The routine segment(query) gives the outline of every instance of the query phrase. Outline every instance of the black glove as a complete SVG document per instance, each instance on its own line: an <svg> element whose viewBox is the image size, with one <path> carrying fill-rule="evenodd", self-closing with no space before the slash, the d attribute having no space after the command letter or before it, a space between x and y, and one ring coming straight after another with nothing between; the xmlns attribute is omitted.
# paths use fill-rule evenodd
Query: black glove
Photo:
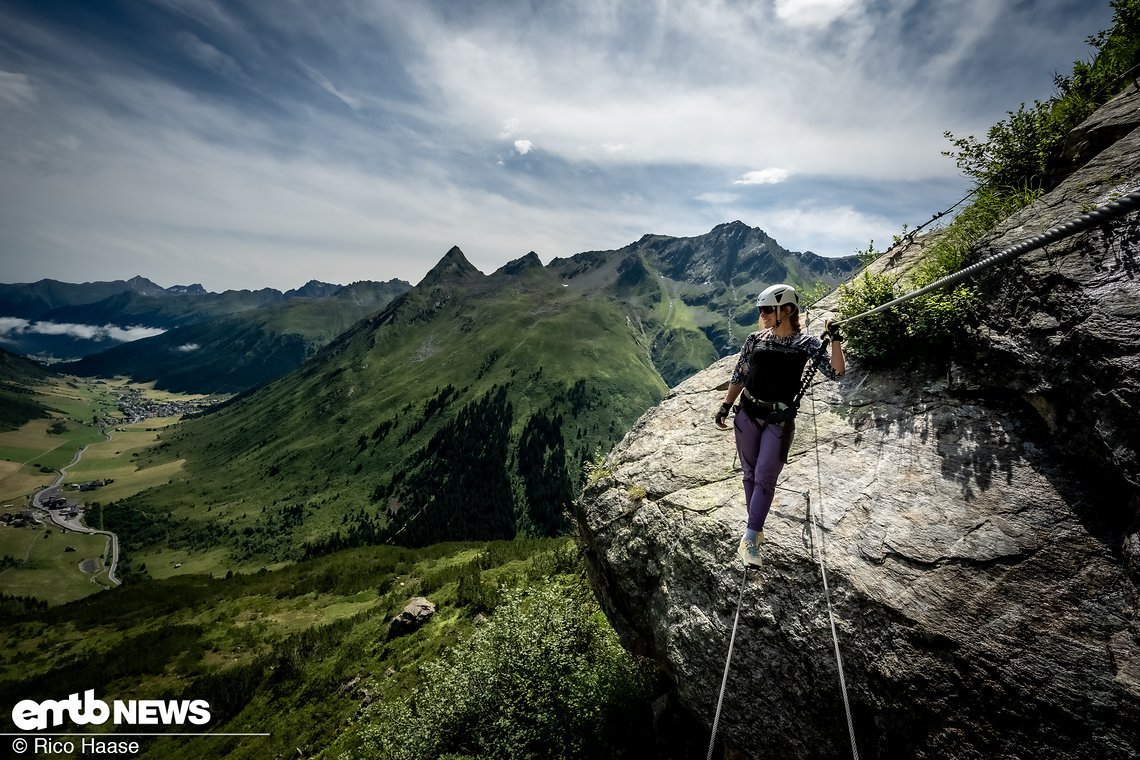
<svg viewBox="0 0 1140 760"><path fill-rule="evenodd" d="M831 320L825 320L825 335L834 343L843 343L844 338L840 330L840 325L835 323Z"/></svg>
<svg viewBox="0 0 1140 760"><path fill-rule="evenodd" d="M726 402L721 404L719 410L714 419L716 425L721 428L727 428L726 421L731 409L731 405Z"/></svg>

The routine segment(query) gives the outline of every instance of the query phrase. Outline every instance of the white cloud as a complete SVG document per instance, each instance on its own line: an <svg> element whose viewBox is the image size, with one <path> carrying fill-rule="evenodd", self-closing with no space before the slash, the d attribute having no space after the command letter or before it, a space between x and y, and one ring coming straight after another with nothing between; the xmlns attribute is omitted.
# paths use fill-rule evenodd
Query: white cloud
<svg viewBox="0 0 1140 760"><path fill-rule="evenodd" d="M360 98L345 93L340 90L323 74L314 68L303 64L310 77L323 89L332 95L350 108L355 111L360 109L362 104Z"/></svg>
<svg viewBox="0 0 1140 760"><path fill-rule="evenodd" d="M192 352L200 349L200 344L194 343L188 343L176 347L176 350L180 352Z"/></svg>
<svg viewBox="0 0 1140 760"><path fill-rule="evenodd" d="M747 172L739 178L734 180L733 184L744 185L769 184L777 184L786 180L791 176L789 171L781 168L773 167L761 170L751 171Z"/></svg>
<svg viewBox="0 0 1140 760"><path fill-rule="evenodd" d="M0 27L0 42L28 55L28 75L0 73L0 134L0 250L20 251L5 278L103 279L141 274L166 282L201 281L209 288L292 286L312 278L337 282L398 277L415 281L454 243L485 272L534 248L546 258L624 245L648 232L688 236L735 217L765 229L788 248L840 254L888 236L920 205L925 213L959 197L964 181L945 157L943 132L982 134L1017 101L1049 96L1048 72L1082 56L1074 46L1096 29L1079 0L1047 3L1044 8L979 0L889 0L875 4L601 0L578 4L529 4L525 9L464 3L462 12L437 13L429 3L353 2L329 6L250 4L232 13L214 0L153 0L197 21L172 57L239 79L256 76L257 98L225 98L149 62L139 50L115 55L113 39L93 45L31 20ZM727 183L757 174L775 180L777 167L793 167L797 181L781 189L779 202L790 204L793 189L801 209L758 210L740 200L765 195ZM527 172L496 171L491 161L534 150L523 134L542 143L544 160ZM1038 91L1011 87L1004 67L991 65L998 47L1025 82L1039 82ZM1086 26L1055 24L1062 4ZM988 76L963 78L964 68L975 65ZM320 73L297 61L320 61Z"/></svg>
<svg viewBox="0 0 1140 760"><path fill-rule="evenodd" d="M6 317L0 317L0 337L4 337L13 332L17 333L22 332L28 327L28 321L20 318Z"/></svg>
<svg viewBox="0 0 1140 760"><path fill-rule="evenodd" d="M700 201L712 204L722 205L734 202L739 199L739 195L732 193L707 192L695 196L694 199Z"/></svg>
<svg viewBox="0 0 1140 760"><path fill-rule="evenodd" d="M782 207L751 213L752 223L762 228L783 246L791 250L810 250L845 255L866 247L870 240L879 241L880 246L899 230L898 225L879 215L862 212L849 205L811 207Z"/></svg>
<svg viewBox="0 0 1140 760"><path fill-rule="evenodd" d="M862 16L836 45L808 47L795 36L780 35L739 7L682 1L653 9L637 4L637 12L649 15L638 55L627 54L624 35L607 39L605 18L599 31L573 27L557 30L529 27L525 36L505 27L475 24L460 31L429 17L411 30L419 36L424 59L408 69L433 100L432 106L452 127L488 139L500 138L520 124L542 136L543 150L569 160L611 165L687 164L737 169L743 164L796 167L803 174L881 179L954 177L957 169L941 155L946 128L962 130L961 110L947 94L954 62L969 57L965 50L932 71L899 66L899 29L876 30ZM513 114L506 125L501 114Z"/></svg>
<svg viewBox="0 0 1140 760"><path fill-rule="evenodd" d="M201 65L221 75L233 80L244 83L249 81L240 65L232 57L200 39L190 32L180 32L177 38L180 47L187 55Z"/></svg>
<svg viewBox="0 0 1140 760"><path fill-rule="evenodd" d="M824 27L848 13L858 5L858 0L775 0L775 11L777 18L791 26L802 27Z"/></svg>
<svg viewBox="0 0 1140 760"><path fill-rule="evenodd" d="M25 108L36 103L37 99L37 93L26 74L0 71L0 103L13 108Z"/></svg>
<svg viewBox="0 0 1140 760"><path fill-rule="evenodd" d="M321 150L323 144L303 143L286 152L258 122L152 83L131 80L116 83L116 90L133 109L147 108L155 117L145 122L124 122L116 115L83 108L67 113L67 121L84 126L84 145L99 145L84 172L45 182L31 166L9 173L5 179L22 191L8 193L0 207L0 243L31 252L20 264L48 272L67 272L74 280L126 278L141 272L161 282L201 282L209 289L276 287L282 290L313 278L333 282L399 277L415 282L453 245L459 245L477 267L488 272L532 249L551 257L630 242L656 227L648 215L588 195L589 206L570 196L550 205L543 177L509 177L520 192L470 190L466 173L438 163L438 155L420 156L398 144L396 159L382 153L373 128L324 112L312 129L319 135L336 134L339 146L358 147L370 157L407 164L391 172ZM13 270L6 276L29 281L43 274ZM190 126L207 128L209 139L190 132ZM525 218L528 230L520 236L516 222ZM93 189L115 187L113 195Z"/></svg>
<svg viewBox="0 0 1140 760"><path fill-rule="evenodd" d="M110 340L118 342L127 342L163 334L165 329L140 326L131 326L124 328L109 324L101 326L45 321L30 322L22 318L0 318L0 337L7 337L12 334L66 335L74 338L97 341Z"/></svg>
<svg viewBox="0 0 1140 760"><path fill-rule="evenodd" d="M504 119L499 135L499 139L507 139L517 132L521 125L519 119L515 118Z"/></svg>
<svg viewBox="0 0 1140 760"><path fill-rule="evenodd" d="M113 325L104 325L101 329L108 339L123 342L128 342L160 335L166 332L165 329L142 326L129 326L125 328L121 328Z"/></svg>
<svg viewBox="0 0 1140 760"><path fill-rule="evenodd" d="M212 0L151 0L157 4L165 6L215 30L232 33L236 31L240 31L241 27L231 15L220 6Z"/></svg>

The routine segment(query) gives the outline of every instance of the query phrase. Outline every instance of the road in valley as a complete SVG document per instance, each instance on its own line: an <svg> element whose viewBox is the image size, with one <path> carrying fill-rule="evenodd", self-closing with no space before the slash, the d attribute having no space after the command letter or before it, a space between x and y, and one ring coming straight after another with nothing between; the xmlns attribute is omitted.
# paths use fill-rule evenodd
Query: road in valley
<svg viewBox="0 0 1140 760"><path fill-rule="evenodd" d="M51 510L43 506L43 501L50 496L59 496L65 498L60 490L67 471L80 461L87 448L85 445L75 455L71 463L61 469L54 482L34 495L32 501L32 507L46 513L49 522L63 529L81 533L104 535L108 537L108 545L103 558L109 580L115 585L120 585L121 581L115 575L119 558L119 541L117 535L109 531L93 529L83 524L81 517L64 518L59 509ZM104 432L109 441L112 436ZM84 570L81 563L80 570ZM95 582L93 575L91 582Z"/></svg>

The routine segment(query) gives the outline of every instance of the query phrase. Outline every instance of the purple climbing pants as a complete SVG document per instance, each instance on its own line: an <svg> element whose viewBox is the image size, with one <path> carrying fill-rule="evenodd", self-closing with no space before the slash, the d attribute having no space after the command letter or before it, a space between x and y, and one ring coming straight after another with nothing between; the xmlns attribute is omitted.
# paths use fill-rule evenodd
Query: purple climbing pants
<svg viewBox="0 0 1140 760"><path fill-rule="evenodd" d="M776 483L783 466L782 448L785 431L783 425L755 421L742 410L735 415L734 429L737 448L743 472L743 483L747 505L748 518L747 527L751 530L762 530L773 500Z"/></svg>

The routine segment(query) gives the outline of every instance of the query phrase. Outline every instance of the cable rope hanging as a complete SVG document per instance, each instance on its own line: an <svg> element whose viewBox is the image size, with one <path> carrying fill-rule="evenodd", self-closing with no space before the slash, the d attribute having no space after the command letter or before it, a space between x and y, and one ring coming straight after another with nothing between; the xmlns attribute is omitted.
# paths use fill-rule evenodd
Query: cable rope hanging
<svg viewBox="0 0 1140 760"><path fill-rule="evenodd" d="M819 508L813 520L811 505L810 492L804 492L807 506L807 519L818 528L819 544L817 554L824 591L837 666L838 674L845 712L853 760L859 760L859 755L844 670L826 570L825 555L825 525L823 517L821 466L818 441L818 424L816 415L814 385L810 394L816 457L817 481L817 492L819 496ZM813 547L815 543L814 533L810 533Z"/></svg>
<svg viewBox="0 0 1140 760"><path fill-rule="evenodd" d="M805 374L794 404L798 408L800 399L810 390L811 402L811 412L815 442L818 493L820 494L820 510L814 522L809 491L798 491L777 485L775 489L798 493L805 498L806 505L803 537L805 548L818 558L840 683L852 753L853 760L859 760L859 756L843 664L826 572L824 532L825 528L822 513L822 480L818 441L818 427L816 416L813 378L815 373L814 365L810 365ZM722 680L714 714L707 760L712 760L727 683L739 620L742 601L749 568L745 566L739 591ZM818 552L812 527L817 527L819 532ZM734 457L733 469L736 462Z"/></svg>
<svg viewBox="0 0 1140 760"><path fill-rule="evenodd" d="M952 211L978 192L978 188L974 188L956 202L946 209L935 213L931 218L900 236L883 253L876 256L876 260L890 254L893 250L901 245L912 243L919 232L926 227Z"/></svg>
<svg viewBox="0 0 1140 760"><path fill-rule="evenodd" d="M737 628L739 621L742 599L747 580L748 568L745 566L737 602L735 615L731 633L722 681L717 701L707 756L706 760L712 760L721 712L723 699L726 689Z"/></svg>
<svg viewBox="0 0 1140 760"><path fill-rule="evenodd" d="M843 324L883 311L942 287L961 281L985 269L1120 216L1140 206L1140 188L1078 217L1005 249L1000 252L926 286L874 308L834 323ZM822 511L822 470L818 442L818 425L815 406L814 385L810 383L812 372L803 381L810 391L815 447L817 478L817 490L820 500L820 509L812 515L810 493L804 492L807 508L804 530L805 545L810 543L818 558L824 590L853 758L859 760L859 756L853 721L826 570L825 553L825 527ZM815 530L819 533L819 544L816 548Z"/></svg>
<svg viewBox="0 0 1140 760"><path fill-rule="evenodd" d="M934 213L930 219L901 235L896 236L891 245L884 251L875 255L873 261L862 266L852 274L848 275L848 279L852 279L860 275L872 264L889 255L899 247L910 245L921 230L948 214L978 192L976 187L956 202L944 210ZM804 307L806 311L816 304L822 295L809 305Z"/></svg>
<svg viewBox="0 0 1140 760"><path fill-rule="evenodd" d="M844 319L833 321L837 325L846 324L865 317L882 312L937 289L959 282L985 269L1120 216L1140 206L1140 188L1071 220L1012 246L1000 252L966 267L959 271L874 308Z"/></svg>

